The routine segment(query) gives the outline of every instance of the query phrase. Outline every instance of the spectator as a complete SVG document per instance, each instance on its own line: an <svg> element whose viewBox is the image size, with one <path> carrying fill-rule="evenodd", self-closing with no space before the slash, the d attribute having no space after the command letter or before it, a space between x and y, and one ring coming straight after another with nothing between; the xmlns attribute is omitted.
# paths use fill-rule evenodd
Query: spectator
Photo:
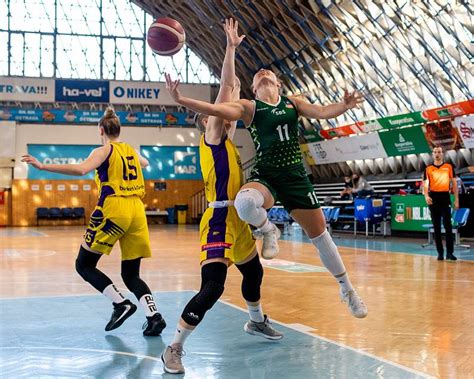
<svg viewBox="0 0 474 379"><path fill-rule="evenodd" d="M352 186L353 186L352 190L351 190L354 197L367 197L373 195L374 191L374 188L369 184L367 180L357 174L353 174L352 177Z"/></svg>
<svg viewBox="0 0 474 379"><path fill-rule="evenodd" d="M341 198L341 200L350 200L352 197L352 188L353 186L352 181L350 176L345 176L344 179L344 188L340 194Z"/></svg>

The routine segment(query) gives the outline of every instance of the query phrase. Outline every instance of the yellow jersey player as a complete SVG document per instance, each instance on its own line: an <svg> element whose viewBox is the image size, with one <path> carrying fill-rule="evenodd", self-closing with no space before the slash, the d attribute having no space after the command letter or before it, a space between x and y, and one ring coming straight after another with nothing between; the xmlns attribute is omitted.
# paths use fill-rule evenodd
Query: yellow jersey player
<svg viewBox="0 0 474 379"><path fill-rule="evenodd" d="M147 222L142 199L145 193L145 188L142 167L148 166L148 161L142 157L129 145L119 141L121 124L113 109L109 107L99 122L98 129L103 146L93 150L86 160L78 164L43 164L30 155L24 155L21 160L41 170L71 175L83 176L94 169L99 192L99 199L90 219L76 262L76 269L81 277L112 301L114 310L105 330L109 331L117 328L136 311L137 307L120 293L109 277L97 268L98 261L104 254L108 255L117 241L119 241L122 254L121 275L126 286L136 297L145 310L146 318L143 334L147 336L155 336L160 335L166 324L158 310L149 287L139 276L141 259L150 257L151 253Z"/></svg>
<svg viewBox="0 0 474 379"><path fill-rule="evenodd" d="M263 271L249 225L240 219L233 205L233 201L243 183L243 177L238 150L231 140L235 131L236 123L229 123L220 118L197 115L196 120L197 127L203 132L200 144L200 160L205 187L206 198L209 203L200 223L201 255L201 288L185 307L178 323L174 339L161 356L166 372L178 374L185 372L182 362L183 344L187 338L202 320L205 314L218 300L223 293L228 267L234 263L243 276L242 285L242 294L247 303L250 319L244 326L244 330L250 334L257 335L273 340L281 339L283 335L273 328L267 316L263 314L260 302L260 288L263 276ZM244 36L238 36L238 23L230 19L225 21L224 27L227 38L227 46L221 76L220 89L215 103L238 100L240 93L240 84L235 76L234 61L236 47L240 44Z"/></svg>

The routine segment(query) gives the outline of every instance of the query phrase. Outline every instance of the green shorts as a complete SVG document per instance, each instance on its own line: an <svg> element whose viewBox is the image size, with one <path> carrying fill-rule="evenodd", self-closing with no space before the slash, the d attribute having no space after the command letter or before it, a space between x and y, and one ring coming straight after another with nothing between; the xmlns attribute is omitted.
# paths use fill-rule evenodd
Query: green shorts
<svg viewBox="0 0 474 379"><path fill-rule="evenodd" d="M257 182L262 184L269 189L276 201L280 201L286 210L290 212L295 209L315 209L320 208L313 186L307 176L306 171L303 165L298 165L296 168L275 170L269 169L264 169L256 167L252 170L251 174L247 182Z"/></svg>

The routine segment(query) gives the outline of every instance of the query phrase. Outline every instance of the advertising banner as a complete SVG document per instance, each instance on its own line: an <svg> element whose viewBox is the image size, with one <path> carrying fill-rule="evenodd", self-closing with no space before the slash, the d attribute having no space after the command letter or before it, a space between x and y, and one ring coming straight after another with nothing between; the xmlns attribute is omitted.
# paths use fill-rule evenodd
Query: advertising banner
<svg viewBox="0 0 474 379"><path fill-rule="evenodd" d="M36 79L32 78L6 77L0 76L0 101L13 101L36 102L54 102L55 96L55 81L51 79Z"/></svg>
<svg viewBox="0 0 474 379"><path fill-rule="evenodd" d="M422 114L425 119L430 120L438 120L444 118L450 118L454 116L459 116L467 114L471 114L474 113L474 99L465 101L437 108L423 111Z"/></svg>
<svg viewBox="0 0 474 379"><path fill-rule="evenodd" d="M426 140L421 126L414 126L416 127L403 128L378 132L379 135L387 155L390 156L401 156L411 154L416 154L430 152L430 148Z"/></svg>
<svg viewBox="0 0 474 379"><path fill-rule="evenodd" d="M308 144L309 150L317 164L322 164L347 161L348 160L353 160L370 159L382 157L387 157L381 141L377 133L373 133L362 136L344 137L328 141L324 141Z"/></svg>
<svg viewBox="0 0 474 379"><path fill-rule="evenodd" d="M199 147L177 146L141 146L140 149L142 155L149 160L150 165L143 170L144 178L153 180L160 179L195 180L202 179L200 167L199 151Z"/></svg>
<svg viewBox="0 0 474 379"><path fill-rule="evenodd" d="M465 148L474 148L474 114L473 116L461 117L456 118L454 121L456 127L460 136L463 141Z"/></svg>
<svg viewBox="0 0 474 379"><path fill-rule="evenodd" d="M442 120L440 121L427 123L425 126L426 131L424 132L431 150L434 146L438 145L442 146L444 150L448 150L459 149L463 147L463 143L457 128L455 128L450 120Z"/></svg>
<svg viewBox="0 0 474 379"><path fill-rule="evenodd" d="M386 129L390 129L395 127L412 126L410 125L424 124L426 121L422 116L421 112L413 112L411 113L405 114L387 117L382 118L377 120L382 127Z"/></svg>
<svg viewBox="0 0 474 379"><path fill-rule="evenodd" d="M60 145L38 144L28 144L27 147L28 153L37 158L41 163L48 164L71 164L83 162L90 154L92 150L98 147L93 145ZM60 174L39 170L28 164L28 179L46 179L50 180L81 179L94 179L94 170L84 176L73 176Z"/></svg>
<svg viewBox="0 0 474 379"><path fill-rule="evenodd" d="M431 218L429 208L423 195L395 195L391 197L391 226L392 230L419 231L428 231L427 227L422 226L431 224Z"/></svg>
<svg viewBox="0 0 474 379"><path fill-rule="evenodd" d="M60 102L72 102L105 103L109 103L110 100L109 95L109 82L104 80L86 80L64 79L57 79L55 82L55 101Z"/></svg>
<svg viewBox="0 0 474 379"><path fill-rule="evenodd" d="M62 110L55 109L43 110L37 109L29 110L14 108L4 108L0 110L0 120L11 121L15 121L27 123L84 124L97 124L104 113L103 111ZM137 125L162 126L194 126L193 118L189 113L177 112L168 113L164 112L134 112L118 111L117 114L123 126Z"/></svg>
<svg viewBox="0 0 474 379"><path fill-rule="evenodd" d="M133 104L164 105L176 105L166 89L166 84L162 82L138 82L116 81L110 81L110 103L117 104ZM211 99L210 85L180 84L180 91L188 97L209 102Z"/></svg>

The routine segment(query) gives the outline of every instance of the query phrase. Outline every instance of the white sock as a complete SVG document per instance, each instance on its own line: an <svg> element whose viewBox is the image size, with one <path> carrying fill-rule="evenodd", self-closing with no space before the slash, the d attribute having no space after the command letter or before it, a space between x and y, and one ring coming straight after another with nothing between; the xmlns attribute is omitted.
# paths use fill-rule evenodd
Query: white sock
<svg viewBox="0 0 474 379"><path fill-rule="evenodd" d="M150 294L146 294L141 297L139 301L145 311L146 317L150 317L158 313L156 305L153 296Z"/></svg>
<svg viewBox="0 0 474 379"><path fill-rule="evenodd" d="M193 331L195 329L188 329L178 324L176 330L173 341L172 341L170 345L179 344L184 345L184 344L186 340Z"/></svg>
<svg viewBox="0 0 474 379"><path fill-rule="evenodd" d="M250 318L252 321L262 323L260 322L264 322L264 316L260 302L256 305L252 305L248 302L247 301L247 306Z"/></svg>
<svg viewBox="0 0 474 379"><path fill-rule="evenodd" d="M103 292L104 295L113 302L119 304L117 303L122 303L125 299L125 298L118 290L115 286L114 284L111 284L105 288Z"/></svg>
<svg viewBox="0 0 474 379"><path fill-rule="evenodd" d="M346 292L353 289L352 285L346 272L346 270L337 248L328 232L324 231L322 234L310 240L316 247L318 249L321 261L328 270L335 278L338 282L343 292Z"/></svg>

